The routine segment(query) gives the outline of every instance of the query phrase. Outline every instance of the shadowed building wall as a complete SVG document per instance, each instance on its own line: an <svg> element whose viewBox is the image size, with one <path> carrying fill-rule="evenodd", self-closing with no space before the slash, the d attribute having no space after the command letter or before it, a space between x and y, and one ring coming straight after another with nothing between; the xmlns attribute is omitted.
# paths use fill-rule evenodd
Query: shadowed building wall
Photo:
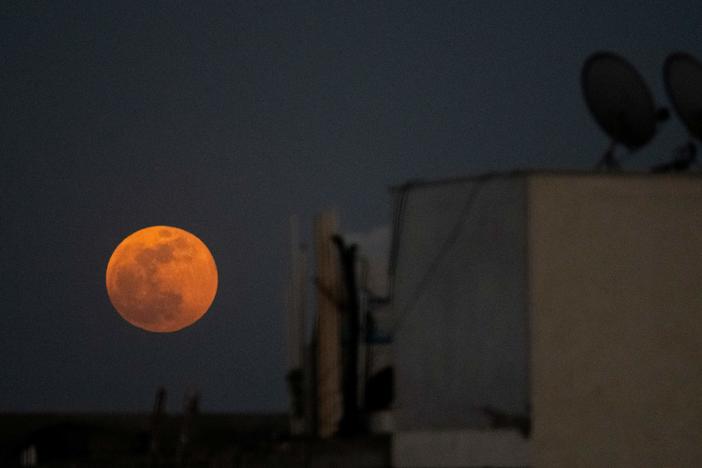
<svg viewBox="0 0 702 468"><path fill-rule="evenodd" d="M394 268L393 309L396 321L394 332L397 377L396 420L398 427L404 430L467 428L489 428L490 420L483 408L489 406L510 414L527 414L529 401L527 341L527 320L525 257L526 248L524 178L495 177L416 185L399 192L398 196L404 198L395 241L397 252Z"/></svg>

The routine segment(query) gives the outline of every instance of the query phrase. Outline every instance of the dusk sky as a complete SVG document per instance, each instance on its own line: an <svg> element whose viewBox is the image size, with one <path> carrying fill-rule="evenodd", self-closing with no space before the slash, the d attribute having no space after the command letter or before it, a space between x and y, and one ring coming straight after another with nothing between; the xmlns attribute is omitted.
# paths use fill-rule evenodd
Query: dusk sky
<svg viewBox="0 0 702 468"><path fill-rule="evenodd" d="M169 410L179 409L186 388L199 388L205 411L266 411L286 409L284 291L287 271L289 215L299 213L306 238L311 238L311 218L322 209L337 207L344 232L368 233L390 223L389 187L413 179L431 179L518 169L591 169L609 143L587 111L579 81L582 62L594 51L611 50L627 58L640 70L660 105L669 106L662 80L662 64L668 54L679 49L702 59L702 1L671 2L489 2L46 2L10 1L0 5L0 266L0 370L0 411L149 411L158 385L170 390ZM131 326L114 311L105 290L105 270L112 250L130 233L150 225L173 225L194 233L209 246L219 269L219 289L212 308L197 324L173 334L153 334ZM643 169L666 160L673 149L687 140L683 127L673 115L648 146L623 164L627 169Z"/></svg>

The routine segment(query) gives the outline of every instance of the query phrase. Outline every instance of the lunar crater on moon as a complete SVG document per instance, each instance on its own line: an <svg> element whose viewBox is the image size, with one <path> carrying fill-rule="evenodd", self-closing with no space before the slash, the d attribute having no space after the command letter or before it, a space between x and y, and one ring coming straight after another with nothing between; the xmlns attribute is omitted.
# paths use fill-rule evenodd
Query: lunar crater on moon
<svg viewBox="0 0 702 468"><path fill-rule="evenodd" d="M115 250L108 264L106 279L109 298L120 315L134 325L149 331L170 332L179 330L192 324L205 314L214 299L217 287L217 271L212 255L201 240L184 230L165 226L154 226L136 232L125 239Z"/></svg>

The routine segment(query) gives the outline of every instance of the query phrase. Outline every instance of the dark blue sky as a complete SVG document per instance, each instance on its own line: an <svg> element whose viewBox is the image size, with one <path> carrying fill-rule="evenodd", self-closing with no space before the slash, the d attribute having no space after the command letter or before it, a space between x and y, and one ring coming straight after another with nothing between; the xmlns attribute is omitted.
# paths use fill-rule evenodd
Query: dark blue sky
<svg viewBox="0 0 702 468"><path fill-rule="evenodd" d="M667 53L680 49L702 58L702 2L587 2L244 2L4 2L0 8L0 239L0 370L0 410L149 410L156 385L165 384L171 392L171 408L177 408L187 385L202 390L204 410L280 410L286 406L283 287L286 271L288 215L299 212L309 233L311 217L325 207L338 207L344 229L359 232L388 223L390 204L387 187L414 178L436 178L521 168L591 169L608 143L588 113L578 84L581 65L590 53L604 48L622 54L640 69L661 104L667 105L660 70ZM122 238L143 226L170 224L194 232L212 249L220 272L220 287L212 309L199 323L177 334L155 335L131 327L113 311L105 292L104 273L109 255ZM685 137L682 126L673 118L627 167L644 168L663 160Z"/></svg>

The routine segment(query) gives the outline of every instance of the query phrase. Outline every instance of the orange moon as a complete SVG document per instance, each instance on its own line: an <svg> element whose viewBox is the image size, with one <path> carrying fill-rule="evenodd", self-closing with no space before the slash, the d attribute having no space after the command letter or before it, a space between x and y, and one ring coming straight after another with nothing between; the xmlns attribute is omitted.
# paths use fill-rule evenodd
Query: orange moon
<svg viewBox="0 0 702 468"><path fill-rule="evenodd" d="M213 302L218 287L218 275L214 258L205 244L196 236L179 228L167 226L152 226L137 231L125 238L115 249L108 262L106 274L106 285L109 298L117 312L132 325L151 332L175 332L193 324L205 314Z"/></svg>

